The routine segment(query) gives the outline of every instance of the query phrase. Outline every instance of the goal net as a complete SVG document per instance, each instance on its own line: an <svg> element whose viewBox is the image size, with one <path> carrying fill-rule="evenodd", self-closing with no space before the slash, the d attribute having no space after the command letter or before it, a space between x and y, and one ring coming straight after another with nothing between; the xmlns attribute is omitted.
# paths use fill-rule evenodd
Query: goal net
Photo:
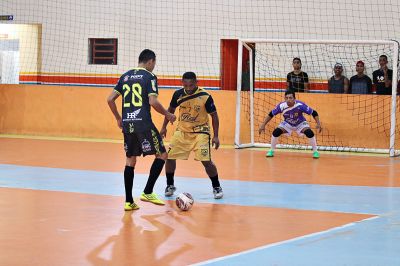
<svg viewBox="0 0 400 266"><path fill-rule="evenodd" d="M265 133L259 134L258 130L260 125L271 110L278 104L284 100L284 93L287 88L287 74L293 70L292 64L293 58L298 57L302 62L301 70L307 73L309 78L309 93L301 92L296 94L296 98L318 111L323 129L322 133L317 133L316 124L312 116L305 116L316 134L319 150L369 152L386 152L393 156L398 152L400 146L399 117L399 99L396 95L397 91L398 63L398 43L394 41L350 41L259 40L239 40L236 122L235 143L236 148L251 147L269 147L272 132L283 119L279 114L266 125ZM360 94L340 94L328 93L328 79L334 75L334 65L339 62L343 67L343 75L349 79L356 74L356 62L363 61L365 65L365 74L373 79L372 72L379 68L378 59L380 55L386 55L389 61L388 67L393 70L392 95ZM281 136L277 148L310 149L308 139L294 133L290 136ZM247 62L242 62L244 52L249 54Z"/></svg>

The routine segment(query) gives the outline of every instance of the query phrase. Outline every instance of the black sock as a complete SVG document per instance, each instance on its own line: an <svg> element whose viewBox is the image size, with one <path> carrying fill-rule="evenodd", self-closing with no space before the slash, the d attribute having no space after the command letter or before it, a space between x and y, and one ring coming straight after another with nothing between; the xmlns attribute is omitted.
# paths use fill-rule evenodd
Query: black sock
<svg viewBox="0 0 400 266"><path fill-rule="evenodd" d="M150 170L150 174L145 188L144 191L145 194L151 194L153 191L154 186L162 170L165 163L165 161L161 159L157 158L156 158L153 163Z"/></svg>
<svg viewBox="0 0 400 266"><path fill-rule="evenodd" d="M132 192L134 176L134 167L129 166L125 166L124 175L124 182L125 188L126 202L133 202Z"/></svg>
<svg viewBox="0 0 400 266"><path fill-rule="evenodd" d="M174 185L174 172L170 173L166 173L167 183L167 185Z"/></svg>
<svg viewBox="0 0 400 266"><path fill-rule="evenodd" d="M218 187L220 187L219 179L218 178L218 173L216 176L212 177L210 177L212 184L213 188Z"/></svg>

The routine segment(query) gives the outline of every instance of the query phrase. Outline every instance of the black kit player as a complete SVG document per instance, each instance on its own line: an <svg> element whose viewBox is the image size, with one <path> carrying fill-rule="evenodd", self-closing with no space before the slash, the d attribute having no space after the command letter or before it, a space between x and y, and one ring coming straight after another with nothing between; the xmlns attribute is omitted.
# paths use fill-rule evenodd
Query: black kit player
<svg viewBox="0 0 400 266"><path fill-rule="evenodd" d="M127 211L139 209L139 206L133 201L132 192L134 175L134 171L137 156L155 155L154 161L151 167L148 180L140 199L146 201L159 205L164 205L164 202L158 198L157 194L153 193L154 186L162 170L168 156L161 137L158 131L154 125L151 116L151 107L164 116L171 123L176 120L176 116L165 109L157 99L158 93L157 77L152 72L156 63L156 57L154 52L146 48L140 53L138 67L130 70L122 75L114 89L107 99L110 108L116 120L118 125L122 130L124 137L124 146L126 154L126 164L124 172L124 181L126 198L124 208ZM122 118L118 111L115 101L120 96L122 96Z"/></svg>

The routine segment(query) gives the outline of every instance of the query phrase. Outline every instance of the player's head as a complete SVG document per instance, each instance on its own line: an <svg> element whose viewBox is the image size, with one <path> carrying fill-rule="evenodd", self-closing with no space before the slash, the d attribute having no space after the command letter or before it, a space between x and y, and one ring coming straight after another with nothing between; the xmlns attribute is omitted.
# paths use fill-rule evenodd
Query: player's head
<svg viewBox="0 0 400 266"><path fill-rule="evenodd" d="M290 106L293 106L295 102L295 92L291 90L287 90L286 92L285 90L285 99L286 103Z"/></svg>
<svg viewBox="0 0 400 266"><path fill-rule="evenodd" d="M153 71L156 63L156 56L154 52L152 50L148 49L144 49L140 54L139 57L138 62L139 60L139 65L140 65L149 71Z"/></svg>
<svg viewBox="0 0 400 266"><path fill-rule="evenodd" d="M380 55L379 58L379 65L382 67L386 66L388 62L388 59L386 55Z"/></svg>
<svg viewBox="0 0 400 266"><path fill-rule="evenodd" d="M365 65L363 61L359 60L358 62L357 60L356 67L356 71L358 74L362 74L364 73Z"/></svg>
<svg viewBox="0 0 400 266"><path fill-rule="evenodd" d="M334 71L335 75L341 75L343 71L343 65L340 63L336 63L334 66Z"/></svg>
<svg viewBox="0 0 400 266"><path fill-rule="evenodd" d="M297 70L301 69L302 63L301 64L301 59L297 57L293 58L292 64L294 69Z"/></svg>
<svg viewBox="0 0 400 266"><path fill-rule="evenodd" d="M197 87L197 78L195 73L193 72L185 72L182 77L182 84L185 90L185 91L190 92L194 91Z"/></svg>

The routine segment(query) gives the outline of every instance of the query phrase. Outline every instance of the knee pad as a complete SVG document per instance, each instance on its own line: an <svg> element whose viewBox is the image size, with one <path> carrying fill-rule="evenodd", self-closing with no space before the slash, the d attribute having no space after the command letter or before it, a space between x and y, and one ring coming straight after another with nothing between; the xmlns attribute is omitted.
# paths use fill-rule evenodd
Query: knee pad
<svg viewBox="0 0 400 266"><path fill-rule="evenodd" d="M314 137L314 134L312 130L310 129L306 129L303 133L305 134L307 138L310 138Z"/></svg>
<svg viewBox="0 0 400 266"><path fill-rule="evenodd" d="M272 134L274 137L278 137L283 133L282 129L278 128L276 128L272 133Z"/></svg>

